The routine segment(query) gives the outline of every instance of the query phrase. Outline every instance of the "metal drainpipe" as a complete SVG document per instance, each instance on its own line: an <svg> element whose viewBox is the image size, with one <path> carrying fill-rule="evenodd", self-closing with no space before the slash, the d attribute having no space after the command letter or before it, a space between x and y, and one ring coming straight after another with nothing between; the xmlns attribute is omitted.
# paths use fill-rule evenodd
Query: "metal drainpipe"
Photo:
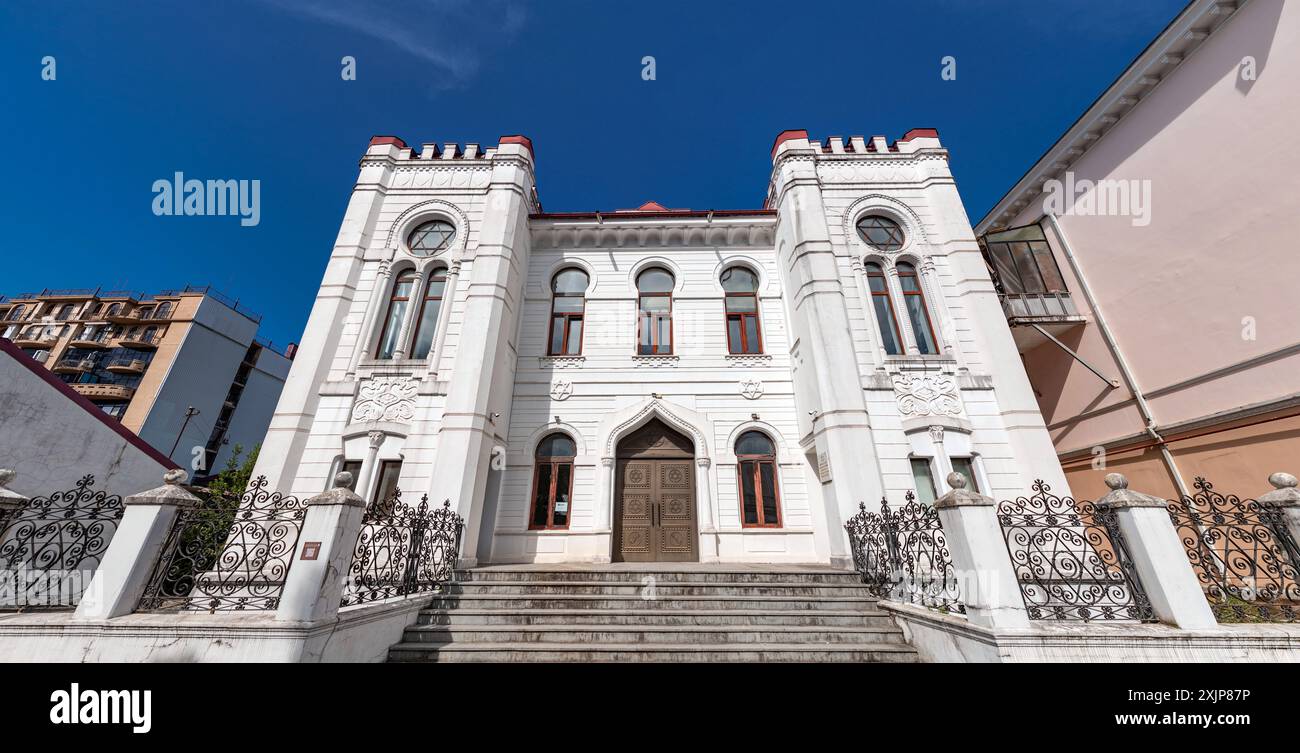
<svg viewBox="0 0 1300 753"><path fill-rule="evenodd" d="M1165 441L1156 430L1156 422L1147 402L1115 340L1093 295L1082 271L1072 251L1069 241L1054 215L1049 213L1044 215L1049 221L1096 322L1110 353L1115 360L1125 382L1134 396L1141 416L1146 423L1145 430L1156 444L1181 496L1190 496L1173 457Z"/></svg>

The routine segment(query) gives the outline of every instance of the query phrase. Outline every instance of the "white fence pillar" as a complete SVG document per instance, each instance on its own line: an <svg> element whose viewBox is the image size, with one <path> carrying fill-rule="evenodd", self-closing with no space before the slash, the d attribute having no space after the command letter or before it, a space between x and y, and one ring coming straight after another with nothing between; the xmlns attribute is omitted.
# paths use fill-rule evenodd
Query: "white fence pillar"
<svg viewBox="0 0 1300 753"><path fill-rule="evenodd" d="M9 522L18 511L24 508L30 499L5 487L16 477L16 472L8 469L0 469L0 536L2 536Z"/></svg>
<svg viewBox="0 0 1300 753"><path fill-rule="evenodd" d="M348 488L352 482L352 473L342 472L335 476L333 488L306 501L307 508L294 560L289 570L275 620L312 622L327 619L337 614L360 530L365 507L364 500Z"/></svg>
<svg viewBox="0 0 1300 753"><path fill-rule="evenodd" d="M1300 542L1300 489L1297 489L1297 477L1284 471L1270 475L1268 479L1274 490L1260 496L1257 500L1260 505L1274 508L1280 512L1282 521L1294 542ZM1295 567L1300 568L1300 562L1292 562Z"/></svg>
<svg viewBox="0 0 1300 753"><path fill-rule="evenodd" d="M1100 510L1108 508L1116 511L1117 521L1141 584L1158 619L1184 629L1202 629L1216 627L1217 623L1168 512L1167 501L1161 498L1129 490L1127 478L1117 472L1106 475L1105 483L1112 490L1094 504Z"/></svg>
<svg viewBox="0 0 1300 753"><path fill-rule="evenodd" d="M959 582L968 622L990 628L1029 628L1028 615L996 512L996 501L992 498L966 490L967 480L961 473L952 472L946 479L951 490L935 501L934 506L938 512L956 576Z"/></svg>
<svg viewBox="0 0 1300 753"><path fill-rule="evenodd" d="M124 499L124 512L113 537L75 612L75 617L83 619L108 619L133 613L138 604L179 511L200 505L202 501L181 486L189 477L184 470L174 469L165 473L163 486Z"/></svg>

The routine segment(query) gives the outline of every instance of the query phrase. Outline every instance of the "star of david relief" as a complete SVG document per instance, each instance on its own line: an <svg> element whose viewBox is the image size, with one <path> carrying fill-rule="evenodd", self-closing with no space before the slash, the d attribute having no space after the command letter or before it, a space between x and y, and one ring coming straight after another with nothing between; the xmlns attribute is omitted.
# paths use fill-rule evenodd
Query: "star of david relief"
<svg viewBox="0 0 1300 753"><path fill-rule="evenodd" d="M942 415L958 416L963 412L955 376L947 374L928 374L922 375L898 374L893 376L893 384L899 412L905 416L919 416Z"/></svg>
<svg viewBox="0 0 1300 753"><path fill-rule="evenodd" d="M550 396L557 401L564 401L572 395L573 389L571 381L559 381L552 385L550 392Z"/></svg>
<svg viewBox="0 0 1300 753"><path fill-rule="evenodd" d="M431 256L449 247L455 236L455 227L447 222L439 220L423 223L411 233L408 243L412 253L418 256Z"/></svg>
<svg viewBox="0 0 1300 753"><path fill-rule="evenodd" d="M418 387L415 380L404 377L379 377L362 380L352 414L352 422L390 421L395 422L410 422L414 417Z"/></svg>
<svg viewBox="0 0 1300 753"><path fill-rule="evenodd" d="M761 397L764 393L763 385L761 381L754 379L748 379L740 382L740 394L747 399L753 400Z"/></svg>

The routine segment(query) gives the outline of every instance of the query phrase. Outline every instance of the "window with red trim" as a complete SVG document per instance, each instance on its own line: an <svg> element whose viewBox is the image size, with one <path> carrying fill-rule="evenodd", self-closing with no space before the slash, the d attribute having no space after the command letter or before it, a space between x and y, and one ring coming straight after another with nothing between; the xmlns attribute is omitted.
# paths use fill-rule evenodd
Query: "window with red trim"
<svg viewBox="0 0 1300 753"><path fill-rule="evenodd" d="M750 270L743 267L730 267L722 273L720 281L725 293L725 311L729 354L762 354L760 316L759 318L757 291L758 281L757 276Z"/></svg>
<svg viewBox="0 0 1300 753"><path fill-rule="evenodd" d="M768 436L758 431L747 431L738 438L735 445L742 524L743 527L781 527L778 478L774 444Z"/></svg>
<svg viewBox="0 0 1300 753"><path fill-rule="evenodd" d="M554 433L545 437L539 444L535 453L535 467L529 528L535 530L564 529L568 527L571 515L570 504L572 489L576 446L573 439L563 433Z"/></svg>

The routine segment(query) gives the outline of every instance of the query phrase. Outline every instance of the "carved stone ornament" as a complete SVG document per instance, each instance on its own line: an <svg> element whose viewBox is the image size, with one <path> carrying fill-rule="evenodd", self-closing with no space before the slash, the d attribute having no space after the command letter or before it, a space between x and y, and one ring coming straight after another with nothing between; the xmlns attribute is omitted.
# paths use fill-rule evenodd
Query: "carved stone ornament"
<svg viewBox="0 0 1300 753"><path fill-rule="evenodd" d="M894 375L892 380L899 412L905 416L926 416L937 415L958 416L963 412L955 376L949 374L933 373L915 375L903 373Z"/></svg>
<svg viewBox="0 0 1300 753"><path fill-rule="evenodd" d="M405 377L378 377L362 380L353 410L352 422L370 422L374 421L409 422L414 418L418 387L416 380Z"/></svg>
<svg viewBox="0 0 1300 753"><path fill-rule="evenodd" d="M573 392L573 387L571 381L558 381L551 386L550 393L551 398L557 401L563 401L569 398Z"/></svg>
<svg viewBox="0 0 1300 753"><path fill-rule="evenodd" d="M740 394L747 399L754 400L759 398L765 393L761 380L750 379L740 381Z"/></svg>

